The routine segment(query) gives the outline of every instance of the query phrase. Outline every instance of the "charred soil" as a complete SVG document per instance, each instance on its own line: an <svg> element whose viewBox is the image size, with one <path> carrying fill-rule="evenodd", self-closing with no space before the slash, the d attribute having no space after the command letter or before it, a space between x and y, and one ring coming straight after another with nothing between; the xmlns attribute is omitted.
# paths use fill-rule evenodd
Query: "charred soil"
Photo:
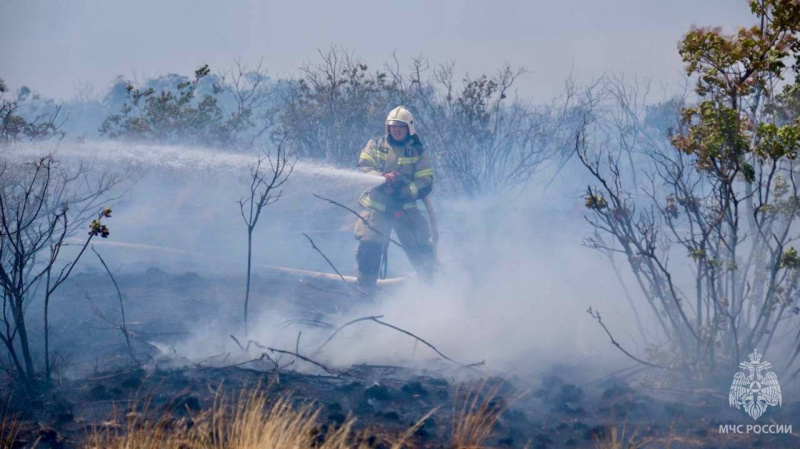
<svg viewBox="0 0 800 449"><path fill-rule="evenodd" d="M120 320L115 290L104 273L77 274L52 305L54 349L59 364L56 377L48 387L22 391L7 379L4 385L4 415L0 443L12 448L84 447L95 437L112 432L124 433L132 422L190 423L222 397L234 402L241 392L261 388L270 400L287 399L295 409L309 405L318 412L314 429L316 440L320 441L350 422L350 442L371 447L390 447L407 433L406 447L452 447L464 443L464 435L477 427L475 415L491 432L481 444L491 447L798 447L800 439L795 435L744 435L720 434L719 425L752 423L741 411L728 407L726 391L647 387L634 368L610 376L605 373L581 374L580 366L554 366L536 375L501 377L488 366L466 368L432 364L430 369L397 365L360 364L348 366L326 365L327 371L293 355L294 346L282 354L255 347L255 357L243 359L244 338L226 340L217 356L200 360L187 358L171 348L210 321L232 322L239 318L242 286L240 279L216 279L191 273L175 275L153 268L145 272L117 276L124 298L134 354L141 364L134 363L121 330L113 325ZM254 308L267 307L261 299L272 298L268 308L299 317L297 322L315 326L328 310L343 310L351 299L333 282L317 282L313 289L290 274L274 273L253 278ZM761 422L792 425L800 410L795 401L785 400L783 406L771 408Z"/></svg>

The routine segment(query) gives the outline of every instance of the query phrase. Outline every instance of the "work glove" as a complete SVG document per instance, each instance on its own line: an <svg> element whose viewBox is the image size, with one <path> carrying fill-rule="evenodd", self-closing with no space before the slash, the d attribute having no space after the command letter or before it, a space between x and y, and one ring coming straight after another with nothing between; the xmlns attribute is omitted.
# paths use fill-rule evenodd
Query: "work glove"
<svg viewBox="0 0 800 449"><path fill-rule="evenodd" d="M384 177L386 180L384 187L384 191L387 195L392 196L396 195L400 189L402 182L400 173L396 172L392 172L384 174Z"/></svg>
<svg viewBox="0 0 800 449"><path fill-rule="evenodd" d="M399 184L401 179L401 175L398 172L394 171L396 172L392 172L384 174L384 178L386 179L386 183L389 187L393 187L398 184Z"/></svg>

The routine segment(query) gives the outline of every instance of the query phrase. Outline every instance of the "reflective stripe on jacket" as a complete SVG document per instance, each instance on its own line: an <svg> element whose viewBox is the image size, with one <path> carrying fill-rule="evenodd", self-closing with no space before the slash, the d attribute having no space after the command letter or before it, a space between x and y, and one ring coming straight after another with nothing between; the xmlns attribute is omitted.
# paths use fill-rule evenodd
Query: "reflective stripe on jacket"
<svg viewBox="0 0 800 449"><path fill-rule="evenodd" d="M362 151L359 159L358 166L361 171L370 174L382 176L387 173L398 172L407 183L401 187L398 194L390 196L385 194L383 185L364 192L359 200L360 205L381 212L405 209L416 208L416 199L422 199L430 193L433 183L433 168L428 154L417 137L413 136L403 146L392 146L386 138L369 141Z"/></svg>

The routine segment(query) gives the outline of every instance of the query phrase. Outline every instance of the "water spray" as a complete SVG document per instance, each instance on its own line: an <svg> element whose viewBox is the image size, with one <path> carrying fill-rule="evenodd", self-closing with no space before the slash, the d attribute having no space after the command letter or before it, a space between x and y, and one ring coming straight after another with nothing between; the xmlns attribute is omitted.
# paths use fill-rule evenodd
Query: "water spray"
<svg viewBox="0 0 800 449"><path fill-rule="evenodd" d="M12 145L1 157L5 159L20 162L25 162L52 154L67 162L71 160L99 164L130 164L136 168L163 169L181 171L213 170L222 171L239 172L255 162L255 154L235 153L220 149L167 145L136 144L111 141L80 143L40 143L36 144L22 143ZM294 173L302 175L346 180L352 183L374 187L380 185L385 181L383 177L309 161L298 161L294 167Z"/></svg>

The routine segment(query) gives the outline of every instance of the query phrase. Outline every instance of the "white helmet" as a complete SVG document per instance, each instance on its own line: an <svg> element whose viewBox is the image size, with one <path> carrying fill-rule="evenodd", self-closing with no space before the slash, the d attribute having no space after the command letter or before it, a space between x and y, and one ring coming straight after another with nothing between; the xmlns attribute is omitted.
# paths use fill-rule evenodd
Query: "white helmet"
<svg viewBox="0 0 800 449"><path fill-rule="evenodd" d="M411 112L402 106L398 106L391 111L388 116L385 122L387 135L389 131L388 129L388 125L405 124L408 126L409 131L409 135L414 135L415 131L414 118Z"/></svg>

